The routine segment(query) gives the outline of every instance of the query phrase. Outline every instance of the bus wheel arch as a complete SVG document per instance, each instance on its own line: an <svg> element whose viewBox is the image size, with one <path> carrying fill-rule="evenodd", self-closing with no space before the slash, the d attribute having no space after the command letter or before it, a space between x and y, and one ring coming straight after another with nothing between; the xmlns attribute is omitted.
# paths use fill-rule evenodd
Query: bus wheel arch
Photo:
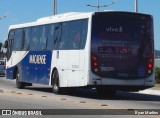
<svg viewBox="0 0 160 118"><path fill-rule="evenodd" d="M18 71L18 67L17 66L14 68L13 75L13 79L16 79L17 71Z"/></svg>
<svg viewBox="0 0 160 118"><path fill-rule="evenodd" d="M52 72L51 82L53 93L57 94L61 94L62 92L62 88L60 87L59 78L59 74L57 69L55 67Z"/></svg>

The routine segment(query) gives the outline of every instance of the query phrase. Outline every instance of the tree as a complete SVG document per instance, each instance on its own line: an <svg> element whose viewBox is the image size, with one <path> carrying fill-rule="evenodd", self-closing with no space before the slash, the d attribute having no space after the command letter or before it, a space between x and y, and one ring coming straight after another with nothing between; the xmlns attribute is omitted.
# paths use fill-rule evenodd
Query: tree
<svg viewBox="0 0 160 118"><path fill-rule="evenodd" d="M4 43L0 42L0 51L1 51L3 44Z"/></svg>
<svg viewBox="0 0 160 118"><path fill-rule="evenodd" d="M156 82L159 83L160 83L160 68L158 67L156 67L155 70Z"/></svg>
<svg viewBox="0 0 160 118"><path fill-rule="evenodd" d="M3 58L4 55L3 54L2 47L3 49L3 44L4 43L0 42L0 59Z"/></svg>

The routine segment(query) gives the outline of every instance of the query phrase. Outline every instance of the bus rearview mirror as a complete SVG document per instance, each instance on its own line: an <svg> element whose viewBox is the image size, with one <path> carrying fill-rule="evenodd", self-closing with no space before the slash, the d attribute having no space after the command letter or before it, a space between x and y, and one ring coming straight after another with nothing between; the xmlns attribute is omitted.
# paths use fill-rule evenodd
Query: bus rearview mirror
<svg viewBox="0 0 160 118"><path fill-rule="evenodd" d="M4 48L8 48L8 40L6 40L4 44Z"/></svg>

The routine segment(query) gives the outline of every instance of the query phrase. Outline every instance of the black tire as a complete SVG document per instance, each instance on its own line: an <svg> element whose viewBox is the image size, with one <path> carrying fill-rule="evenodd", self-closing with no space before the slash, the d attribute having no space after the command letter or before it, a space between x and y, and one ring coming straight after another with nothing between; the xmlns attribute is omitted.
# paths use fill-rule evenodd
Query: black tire
<svg viewBox="0 0 160 118"><path fill-rule="evenodd" d="M21 82L19 76L19 71L17 69L16 78L16 85L18 89L24 89L25 87L25 83Z"/></svg>
<svg viewBox="0 0 160 118"><path fill-rule="evenodd" d="M59 87L59 75L57 70L55 70L52 75L52 87L53 93L58 94L62 94L62 89L63 88Z"/></svg>
<svg viewBox="0 0 160 118"><path fill-rule="evenodd" d="M101 97L110 98L114 97L116 93L116 92L117 91L112 88L110 88L106 86L99 86L97 87L96 88L96 89L98 93Z"/></svg>

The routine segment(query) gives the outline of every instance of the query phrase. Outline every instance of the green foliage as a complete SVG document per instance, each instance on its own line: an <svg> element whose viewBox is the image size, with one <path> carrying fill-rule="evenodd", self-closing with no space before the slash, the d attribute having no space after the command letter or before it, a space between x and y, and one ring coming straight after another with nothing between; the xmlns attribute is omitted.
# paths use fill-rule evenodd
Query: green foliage
<svg viewBox="0 0 160 118"><path fill-rule="evenodd" d="M160 68L158 67L157 68L156 66L155 71L156 80L159 84L160 80Z"/></svg>
<svg viewBox="0 0 160 118"><path fill-rule="evenodd" d="M4 58L4 54L2 50L3 48L3 44L4 43L0 42L0 59L3 59Z"/></svg>

